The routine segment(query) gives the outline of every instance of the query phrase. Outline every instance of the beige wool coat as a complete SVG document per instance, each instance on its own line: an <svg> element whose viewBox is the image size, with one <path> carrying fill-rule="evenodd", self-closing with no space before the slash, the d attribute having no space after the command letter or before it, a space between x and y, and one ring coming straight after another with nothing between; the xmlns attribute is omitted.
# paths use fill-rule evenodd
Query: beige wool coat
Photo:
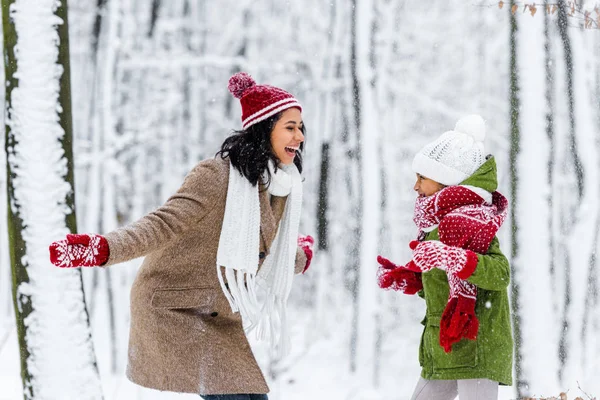
<svg viewBox="0 0 600 400"><path fill-rule="evenodd" d="M110 256L106 266L145 256L131 290L131 315L127 375L130 380L139 385L164 391L209 394L266 393L269 389L247 341L239 313L233 313L219 283L216 266L216 257L224 215L229 175L229 161L218 158L200 162L188 175L179 190L162 206L134 223L105 235L109 245ZM285 205L286 197L269 197L267 190L259 190L261 208L259 265L268 253ZM307 260L300 248L296 258L296 273L301 272Z"/></svg>

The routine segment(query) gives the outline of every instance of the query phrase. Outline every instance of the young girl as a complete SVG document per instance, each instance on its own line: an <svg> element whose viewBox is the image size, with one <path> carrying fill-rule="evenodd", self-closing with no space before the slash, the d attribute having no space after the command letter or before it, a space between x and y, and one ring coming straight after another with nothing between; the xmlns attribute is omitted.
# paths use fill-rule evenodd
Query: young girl
<svg viewBox="0 0 600 400"><path fill-rule="evenodd" d="M412 396L412 400L453 400L458 393L460 399L485 400L498 398L498 384L512 385L512 355L513 347L507 289L510 276L509 263L501 251L496 233L507 216L507 199L497 192L496 164L493 157L484 155L485 124L480 116L472 115L460 119L453 131L446 132L435 141L426 145L414 158L413 169L418 176L414 188L418 195L413 218L420 232L418 240L410 243L413 254L412 260L404 266L398 266L380 256L379 284L381 288L394 289L409 294L417 293L426 300L426 314L419 352L419 360L422 368L421 377Z"/></svg>
<svg viewBox="0 0 600 400"><path fill-rule="evenodd" d="M312 237L298 237L302 197L302 151L305 131L300 104L291 94L279 88L258 84L246 73L238 73L229 80L229 91L242 102L242 130L225 140L216 158L202 161L189 173L180 189L161 207L132 224L104 235L70 235L50 246L51 261L59 267L108 266L146 255L131 289L131 325L129 342L127 377L136 384L160 390L201 394L206 399L239 400L264 400L269 390L245 336L243 325L249 330L258 329L269 334L274 351L285 355L289 347L285 309L294 273L306 271L312 258ZM265 290L262 297L257 295L258 285Z"/></svg>

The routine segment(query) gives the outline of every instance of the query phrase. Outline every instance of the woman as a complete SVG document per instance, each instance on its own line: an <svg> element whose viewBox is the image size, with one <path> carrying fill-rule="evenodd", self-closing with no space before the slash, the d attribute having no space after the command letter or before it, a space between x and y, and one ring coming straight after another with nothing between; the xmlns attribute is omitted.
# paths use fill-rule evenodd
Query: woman
<svg viewBox="0 0 600 400"><path fill-rule="evenodd" d="M298 237L302 190L301 174L304 131L300 105L292 95L281 89L266 85L257 85L249 75L239 72L229 80L229 91L241 101L243 129L225 140L215 159L203 160L189 173L180 189L161 207L132 224L104 235L72 235L50 246L51 261L59 267L108 266L142 256L146 256L134 282L131 293L131 325L129 343L127 376L133 383L160 390L201 394L206 399L240 400L265 399L269 389L252 353L244 332L244 327L269 337L273 350L283 356L288 350L285 309L294 273L304 272L312 259L312 237Z"/></svg>

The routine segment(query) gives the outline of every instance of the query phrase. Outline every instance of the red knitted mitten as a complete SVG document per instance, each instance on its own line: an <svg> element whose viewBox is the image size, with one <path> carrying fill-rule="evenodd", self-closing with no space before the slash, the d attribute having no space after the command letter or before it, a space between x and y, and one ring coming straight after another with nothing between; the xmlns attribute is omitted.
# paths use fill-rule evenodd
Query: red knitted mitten
<svg viewBox="0 0 600 400"><path fill-rule="evenodd" d="M467 279L475 270L478 261L476 252L452 246L449 246L439 241L432 240L420 242L416 241L411 241L410 246L413 250L413 258L414 264L406 267L417 272L426 272L434 268L438 268L456 276L461 279Z"/></svg>
<svg viewBox="0 0 600 400"><path fill-rule="evenodd" d="M298 246L302 248L307 258L306 264L302 272L303 275L310 266L313 255L314 238L309 235L304 236L303 234L298 237Z"/></svg>
<svg viewBox="0 0 600 400"><path fill-rule="evenodd" d="M66 239L54 242L49 246L50 254L50 261L56 266L63 268L68 268L84 266L86 267L99 266L107 262L109 255L109 249L107 240L102 235L90 234L68 234Z"/></svg>
<svg viewBox="0 0 600 400"><path fill-rule="evenodd" d="M378 284L381 289L390 289L402 292L406 294L412 295L420 291L423 287L421 279L421 273L411 271L403 267L398 266L382 256L378 256L377 260L380 265L378 272Z"/></svg>

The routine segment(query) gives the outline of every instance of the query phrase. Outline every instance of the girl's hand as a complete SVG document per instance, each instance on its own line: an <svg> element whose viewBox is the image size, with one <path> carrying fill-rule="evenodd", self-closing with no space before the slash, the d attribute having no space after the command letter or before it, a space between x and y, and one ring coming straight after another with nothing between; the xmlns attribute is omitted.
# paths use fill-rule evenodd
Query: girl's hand
<svg viewBox="0 0 600 400"><path fill-rule="evenodd" d="M302 248L307 258L307 262L302 272L303 275L306 272L310 265L313 257L314 238L309 235L300 235L297 242L298 246Z"/></svg>
<svg viewBox="0 0 600 400"><path fill-rule="evenodd" d="M461 279L467 279L475 270L478 261L477 254L473 251L447 245L439 241L432 240L421 242L415 241L411 242L410 246L413 250L413 261L416 268L422 272L426 272L434 268L438 268L455 275Z"/></svg>
<svg viewBox="0 0 600 400"><path fill-rule="evenodd" d="M85 267L99 266L104 264L108 261L109 255L109 249L107 240L103 236L93 234L89 235L85 234L68 234L65 240L54 242L49 246L50 256L50 261L56 266L63 268L68 268L84 266Z"/></svg>
<svg viewBox="0 0 600 400"><path fill-rule="evenodd" d="M378 273L378 284L381 289L390 289L402 292L406 294L413 295L422 289L421 273L412 271L405 267L399 266L387 259L379 255L377 259L380 265Z"/></svg>

